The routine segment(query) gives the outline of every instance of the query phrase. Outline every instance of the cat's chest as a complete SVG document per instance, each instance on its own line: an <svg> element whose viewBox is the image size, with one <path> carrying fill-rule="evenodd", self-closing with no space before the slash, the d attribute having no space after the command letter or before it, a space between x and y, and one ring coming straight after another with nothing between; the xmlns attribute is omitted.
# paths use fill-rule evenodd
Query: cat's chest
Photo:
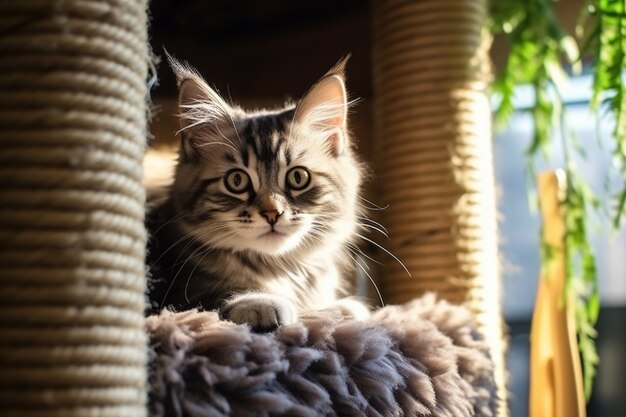
<svg viewBox="0 0 626 417"><path fill-rule="evenodd" d="M330 307L337 298L340 279L339 271L331 264L325 265L309 266L286 276L267 281L265 285L265 290L272 293L280 294L292 300L294 300L300 309L318 309Z"/></svg>
<svg viewBox="0 0 626 417"><path fill-rule="evenodd" d="M217 284L240 290L265 292L280 295L294 301L301 308L323 308L329 306L336 298L340 280L340 275L335 265L325 260L303 262L296 265L274 265L260 261L258 265L251 265L251 261L242 263L236 256L229 259L221 259L219 271L215 270L216 264L209 262L205 267L205 272L210 275L217 275Z"/></svg>

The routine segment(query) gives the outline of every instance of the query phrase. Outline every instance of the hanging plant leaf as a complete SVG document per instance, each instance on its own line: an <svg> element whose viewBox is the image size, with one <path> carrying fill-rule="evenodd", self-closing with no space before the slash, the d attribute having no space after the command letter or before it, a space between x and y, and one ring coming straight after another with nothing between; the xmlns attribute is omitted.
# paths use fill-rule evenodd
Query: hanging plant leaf
<svg viewBox="0 0 626 417"><path fill-rule="evenodd" d="M494 33L503 33L508 36L511 47L506 66L493 84L493 91L499 99L499 105L495 111L497 125L503 125L515 111L514 98L516 87L527 84L533 87L534 101L529 110L534 123L533 136L527 151L528 165L534 178L535 160L539 157L549 158L551 147L558 141L563 147L567 185L563 206L565 218L566 292L573 293L574 305L578 343L582 363L585 395L589 399L598 361L595 343L595 326L599 311L598 281L594 254L589 239L587 223L589 210L599 206L599 202L575 166L573 155L584 156L584 147L567 126L566 108L561 92L567 88L569 73L579 73L582 67L581 54L596 50L596 59L591 106L598 113L603 98L609 97L608 107L616 120L614 135L616 145L614 156L623 178L626 178L626 110L622 72L624 68L626 25L623 1L599 0L585 7L577 31L582 34L587 14L597 21L580 49L573 37L565 33L557 20L551 0L494 0L492 4L490 30ZM618 226L626 203L626 189L619 194L613 225ZM542 242L542 263L545 268L550 261L550 248Z"/></svg>

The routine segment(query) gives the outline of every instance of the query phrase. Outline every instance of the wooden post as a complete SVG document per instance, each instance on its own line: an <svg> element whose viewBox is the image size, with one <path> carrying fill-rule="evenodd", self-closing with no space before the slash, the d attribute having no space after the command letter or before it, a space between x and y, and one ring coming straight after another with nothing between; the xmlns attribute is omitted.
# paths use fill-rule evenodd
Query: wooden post
<svg viewBox="0 0 626 417"><path fill-rule="evenodd" d="M531 329L530 390L530 417L582 417L586 415L580 359L577 344L573 305L571 295L565 293L566 277L565 273L564 220L561 203L565 190L565 180L563 171L541 173L538 179L541 211L543 219L543 241L550 249L549 259L543 266L541 271Z"/></svg>

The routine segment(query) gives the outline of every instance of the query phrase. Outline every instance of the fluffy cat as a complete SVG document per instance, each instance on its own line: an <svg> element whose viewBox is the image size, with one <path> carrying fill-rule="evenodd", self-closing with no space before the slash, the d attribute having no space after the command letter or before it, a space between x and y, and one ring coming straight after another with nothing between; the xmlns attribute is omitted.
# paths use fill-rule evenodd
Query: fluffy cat
<svg viewBox="0 0 626 417"><path fill-rule="evenodd" d="M177 77L181 126L181 146L173 183L166 198L148 215L148 229L151 234L148 261L153 277L150 283L150 309L153 313L167 306L180 310L196 307L219 310L223 318L264 330L295 321L299 312L308 309L336 308L345 314L361 318L367 316L369 310L355 299L345 298L346 274L352 268L349 250L354 241L357 228L357 200L363 170L355 155L347 126L348 103L344 79L345 60L341 61L316 83L300 101L277 110L246 111L228 103L213 90L194 69L171 58L170 63Z"/></svg>

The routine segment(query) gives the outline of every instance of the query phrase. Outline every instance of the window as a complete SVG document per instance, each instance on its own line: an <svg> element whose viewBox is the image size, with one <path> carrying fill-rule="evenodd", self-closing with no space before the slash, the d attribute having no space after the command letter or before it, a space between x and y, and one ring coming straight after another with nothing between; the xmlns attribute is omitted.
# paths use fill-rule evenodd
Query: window
<svg viewBox="0 0 626 417"><path fill-rule="evenodd" d="M499 200L501 248L504 261L504 310L511 336L508 357L511 397L510 405L512 417L528 416L529 352L528 332L536 294L540 266L539 243L540 217L537 209L532 214L529 209L535 203L529 204L527 185L525 152L532 137L532 119L525 110L531 104L533 97L530 89L521 88L518 92L518 109L505 129L495 132L494 153ZM599 334L597 345L600 361L592 398L588 407L588 415L624 415L626 411L626 400L620 390L626 383L626 361L622 353L626 350L626 338L622 329L626 313L626 232L613 233L609 216L601 215L591 216L590 230L596 258L602 306L598 327ZM565 99L569 127L584 146L586 159L577 158L577 167L606 207L611 193L605 188L613 143L611 138L612 124L605 118L597 123L588 106L591 90L591 80L589 75L572 79ZM554 146L548 162L537 161L537 171L563 167L562 147ZM616 175L608 178L613 194L622 187Z"/></svg>

